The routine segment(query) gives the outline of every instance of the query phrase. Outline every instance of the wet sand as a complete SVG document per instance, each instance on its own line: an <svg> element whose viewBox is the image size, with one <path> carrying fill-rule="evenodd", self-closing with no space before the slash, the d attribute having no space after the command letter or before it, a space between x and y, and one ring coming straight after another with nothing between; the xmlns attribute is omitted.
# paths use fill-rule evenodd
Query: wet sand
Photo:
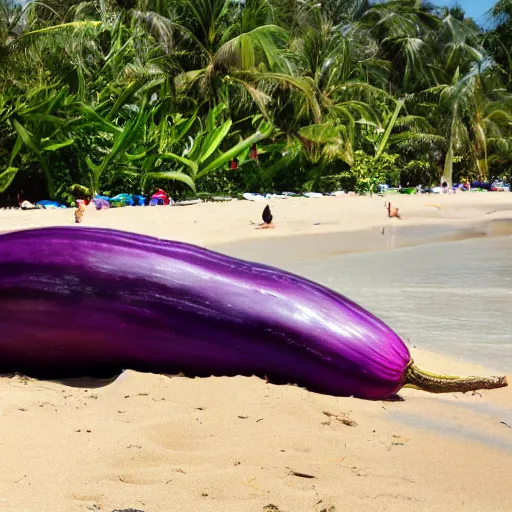
<svg viewBox="0 0 512 512"><path fill-rule="evenodd" d="M147 512L176 510L273 512L408 511L509 511L512 501L510 470L512 462L512 388L465 394L432 395L414 390L402 390L398 401L373 402L319 395L294 386L275 386L253 377L193 379L127 372L114 382L100 387L98 381L41 382L19 377L0 377L0 506L2 510L39 512L136 509ZM194 242L245 258L277 264L338 289L376 313L407 339L415 362L424 369L440 373L489 375L493 371L470 362L467 352L500 350L498 335L479 322L472 309L479 304L486 315L495 305L504 316L509 309L510 285L497 279L496 272L510 275L506 255L512 244L506 220L511 217L512 194L476 194L457 197L399 197L403 222L385 218L382 198L329 198L317 200L289 200L271 203L277 228L258 232L250 222L258 222L263 205L243 202L174 208L124 209L86 214L85 225L112 227ZM0 212L0 231L40 225L71 225L72 211L14 212ZM460 337L460 325L474 321L484 346L453 342ZM470 278L476 269L467 267L477 254L488 275L479 281ZM453 353L427 342L437 333L443 343L455 347ZM512 369L505 360L499 368L511 375ZM434 354L422 349L433 348L453 356ZM459 278L452 274L460 258ZM441 208L424 205L436 201Z"/></svg>

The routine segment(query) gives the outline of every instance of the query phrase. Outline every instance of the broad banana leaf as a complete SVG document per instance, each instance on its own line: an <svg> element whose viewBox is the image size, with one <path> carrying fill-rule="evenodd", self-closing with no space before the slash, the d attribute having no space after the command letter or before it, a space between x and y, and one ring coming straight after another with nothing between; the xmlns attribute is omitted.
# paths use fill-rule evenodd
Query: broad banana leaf
<svg viewBox="0 0 512 512"><path fill-rule="evenodd" d="M167 171L169 172L155 173L154 172L153 176L161 178L174 180L183 182L191 188L195 193L196 189L195 184L193 179L188 175L182 172L174 171Z"/></svg>
<svg viewBox="0 0 512 512"><path fill-rule="evenodd" d="M217 128L211 133L206 137L202 145L202 149L200 159L201 163L205 162L218 148L229 132L232 125L231 118L224 123L224 124Z"/></svg>
<svg viewBox="0 0 512 512"><path fill-rule="evenodd" d="M118 135L115 140L111 151L105 157L100 165L98 166L96 171L100 176L105 170L115 159L115 158L124 153L129 146L139 134L143 127L147 119L147 113L144 112L144 105L142 105L139 114L136 119L129 122L127 124L124 128L121 134Z"/></svg>
<svg viewBox="0 0 512 512"><path fill-rule="evenodd" d="M247 138L241 141L229 150L218 157L198 173L196 177L199 178L223 166L245 149L253 144L270 136L273 130L272 126L268 125L263 128L263 131L258 130L258 132Z"/></svg>
<svg viewBox="0 0 512 512"><path fill-rule="evenodd" d="M185 165L190 168L194 176L197 174L198 170L198 164L192 160L180 156L173 153L167 153L159 155L159 158L164 159L170 159L176 161Z"/></svg>
<svg viewBox="0 0 512 512"><path fill-rule="evenodd" d="M38 155L39 155L41 151L38 142L32 134L25 129L23 125L20 124L17 120L13 120L13 124L16 130L23 141L28 148Z"/></svg>

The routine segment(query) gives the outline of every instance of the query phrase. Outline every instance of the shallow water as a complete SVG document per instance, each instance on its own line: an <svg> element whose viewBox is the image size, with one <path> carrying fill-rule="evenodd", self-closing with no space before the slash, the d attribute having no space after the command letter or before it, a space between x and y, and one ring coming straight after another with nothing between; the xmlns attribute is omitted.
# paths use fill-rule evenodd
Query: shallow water
<svg viewBox="0 0 512 512"><path fill-rule="evenodd" d="M500 371L511 372L512 365L512 236L496 238L476 239L456 242L440 243L387 251L363 253L329 257L307 262L290 262L287 269L324 284L346 295L384 320L405 339L423 348L456 356Z"/></svg>
<svg viewBox="0 0 512 512"><path fill-rule="evenodd" d="M483 233L477 238L386 250L338 255L331 249L336 236L322 248L305 247L302 252L291 245L276 252L260 241L260 250L242 254L238 246L224 247L223 251L229 254L275 265L321 283L342 293L377 315L412 345L478 363L500 372L512 372L512 235L489 237ZM404 238L394 232L388 240L388 247L393 247L396 240ZM342 245L346 247L349 233L345 233ZM312 240L304 237L303 242L311 245Z"/></svg>

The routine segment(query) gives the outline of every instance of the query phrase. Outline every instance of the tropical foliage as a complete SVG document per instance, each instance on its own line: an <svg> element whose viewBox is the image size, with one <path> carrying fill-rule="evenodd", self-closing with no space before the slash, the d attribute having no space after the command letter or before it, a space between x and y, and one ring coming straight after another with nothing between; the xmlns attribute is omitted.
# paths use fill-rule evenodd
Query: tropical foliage
<svg viewBox="0 0 512 512"><path fill-rule="evenodd" d="M378 182L409 185L438 183L442 174L450 180L510 177L512 162L512 25L510 0L499 0L492 13L497 21L491 31L482 31L460 8L440 9L418 0L399 0L376 3L358 0L177 0L32 0L22 6L11 0L0 0L0 193L14 197L21 188L38 197L69 199L72 190L90 193L148 192L157 187L167 187L173 193L208 192L329 190L341 187L370 193Z"/></svg>

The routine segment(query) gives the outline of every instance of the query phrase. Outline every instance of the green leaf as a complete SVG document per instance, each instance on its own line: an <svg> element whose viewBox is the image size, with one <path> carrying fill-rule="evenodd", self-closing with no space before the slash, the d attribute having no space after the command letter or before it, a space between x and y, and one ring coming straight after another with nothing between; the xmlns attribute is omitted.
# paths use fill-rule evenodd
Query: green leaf
<svg viewBox="0 0 512 512"><path fill-rule="evenodd" d="M15 177L19 169L14 167L8 167L7 170L0 174L0 193L2 193L6 191L11 184Z"/></svg>
<svg viewBox="0 0 512 512"><path fill-rule="evenodd" d="M177 131L176 140L181 140L188 132L197 119L197 115L194 113L189 119L185 120L183 120L183 123L179 125L179 129Z"/></svg>
<svg viewBox="0 0 512 512"><path fill-rule="evenodd" d="M182 182L186 184L195 192L196 190L195 184L193 179L188 175L184 173L175 171L167 171L169 172L156 173L152 173L152 175L159 178L170 179Z"/></svg>
<svg viewBox="0 0 512 512"><path fill-rule="evenodd" d="M23 118L30 121L42 122L43 121L62 126L67 124L67 120L58 117L53 115L45 114L30 114L23 116Z"/></svg>
<svg viewBox="0 0 512 512"><path fill-rule="evenodd" d="M66 85L58 92L50 102L46 110L46 114L50 114L53 110L64 102L65 103L71 99L75 99L73 95L69 95L69 89ZM50 117L55 117L54 115ZM61 118L56 118L59 119Z"/></svg>
<svg viewBox="0 0 512 512"><path fill-rule="evenodd" d="M272 132L272 127L269 125L262 129L265 131L259 131L251 136L241 141L228 151L222 154L197 174L197 178L206 175L206 174L223 166L235 157L245 149L253 144L270 136Z"/></svg>
<svg viewBox="0 0 512 512"><path fill-rule="evenodd" d="M64 141L59 143L55 143L47 146L43 148L43 151L52 151L50 152L56 151L62 148L70 146L74 144L74 139L68 139Z"/></svg>
<svg viewBox="0 0 512 512"><path fill-rule="evenodd" d="M117 134L122 133L123 129L115 124L109 122L95 111L95 110L88 106L82 104L81 109L82 115L85 117L90 117L101 126L102 130L110 133ZM86 126L89 124L87 122Z"/></svg>
<svg viewBox="0 0 512 512"><path fill-rule="evenodd" d="M197 174L198 170L198 164L192 160L186 158L175 154L173 153L167 153L159 155L159 158L164 159L171 159L175 161L179 162L189 167L192 171L194 175Z"/></svg>
<svg viewBox="0 0 512 512"><path fill-rule="evenodd" d="M22 148L23 144L23 142L19 134L14 145L9 162L9 166L13 166L12 165L16 157Z"/></svg>
<svg viewBox="0 0 512 512"><path fill-rule="evenodd" d="M26 130L17 120L13 120L13 124L16 130L23 141L28 148L38 155L39 155L41 151L37 142L31 133Z"/></svg>
<svg viewBox="0 0 512 512"><path fill-rule="evenodd" d="M205 131L200 130L200 131L196 133L193 139L192 146L186 157L192 160L199 162L201 155L201 149L203 146L203 141L209 134Z"/></svg>
<svg viewBox="0 0 512 512"><path fill-rule="evenodd" d="M106 118L109 121L117 114L119 110L136 91L141 88L144 82L140 80L136 80L125 88L125 89L118 97L114 105L108 114Z"/></svg>
<svg viewBox="0 0 512 512"><path fill-rule="evenodd" d="M137 118L127 123L122 132L116 138L113 146L108 155L106 155L96 172L101 175L112 161L120 155L123 154L136 137L140 135L141 130L147 118L147 116L144 111L145 104L141 105L139 114Z"/></svg>
<svg viewBox="0 0 512 512"><path fill-rule="evenodd" d="M77 22L72 22L56 25L51 26L44 28L28 32L22 35L26 36L39 34L52 31L56 31L67 28L97 27L102 23L98 21L75 21Z"/></svg>
<svg viewBox="0 0 512 512"><path fill-rule="evenodd" d="M335 141L340 138L339 131L330 123L323 123L321 124L315 124L307 126L302 127L299 131L300 136L312 142L319 144L326 144Z"/></svg>
<svg viewBox="0 0 512 512"><path fill-rule="evenodd" d="M213 131L216 127L217 123L217 119L220 115L226 108L226 106L224 103L220 103L210 110L206 118L206 127L209 132Z"/></svg>
<svg viewBox="0 0 512 512"><path fill-rule="evenodd" d="M145 157L147 153L145 150L144 152L135 155L131 155L127 153L124 154L124 155L128 161L134 161L139 160Z"/></svg>
<svg viewBox="0 0 512 512"><path fill-rule="evenodd" d="M84 157L86 158L85 159L86 163L89 168L93 173L97 173L98 167L92 161L88 155Z"/></svg>
<svg viewBox="0 0 512 512"><path fill-rule="evenodd" d="M202 145L202 148L200 162L202 163L206 161L218 148L224 139L227 135L232 125L232 121L229 119L221 126L215 129L212 133L207 136Z"/></svg>
<svg viewBox="0 0 512 512"><path fill-rule="evenodd" d="M397 101L396 107L388 123L385 131L382 138L375 156L378 158L384 151L387 145L388 141L397 119L400 112L405 102L403 99Z"/></svg>

